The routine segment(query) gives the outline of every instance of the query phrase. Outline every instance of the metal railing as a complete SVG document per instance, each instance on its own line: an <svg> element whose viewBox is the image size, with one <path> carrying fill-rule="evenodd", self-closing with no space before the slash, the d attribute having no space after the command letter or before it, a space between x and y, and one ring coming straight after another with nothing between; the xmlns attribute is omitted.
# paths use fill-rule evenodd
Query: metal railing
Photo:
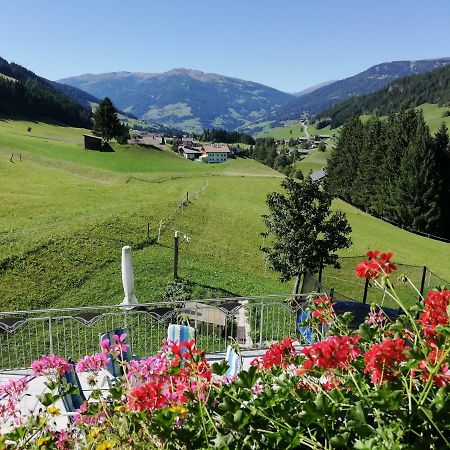
<svg viewBox="0 0 450 450"><path fill-rule="evenodd" d="M146 303L133 307L121 305L6 312L0 312L0 370L20 369L29 367L32 361L45 354L54 353L74 360L99 351L99 338L105 332L126 327L129 333L129 342L132 353L142 357L148 356L157 352L166 336L169 323L189 323L197 329L197 347L211 353L224 352L231 339L235 340L243 349L263 349L287 336L297 337L297 319L299 311L303 310L312 294L300 294L296 298L291 295L277 295Z"/></svg>

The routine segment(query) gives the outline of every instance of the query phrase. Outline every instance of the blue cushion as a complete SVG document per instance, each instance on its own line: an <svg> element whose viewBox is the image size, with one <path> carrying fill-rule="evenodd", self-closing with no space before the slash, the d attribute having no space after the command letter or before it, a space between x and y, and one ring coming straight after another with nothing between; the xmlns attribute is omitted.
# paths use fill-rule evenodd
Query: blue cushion
<svg viewBox="0 0 450 450"><path fill-rule="evenodd" d="M302 323L308 320L311 316L311 312L307 310L302 310L297 313L297 330L304 339L309 343L313 343L314 340L313 335L313 330L309 327L302 326Z"/></svg>
<svg viewBox="0 0 450 450"><path fill-rule="evenodd" d="M71 362L71 370L63 375L63 385L71 385L77 387L77 392L70 394L64 394L61 388L60 390L61 398L65 408L67 412L74 412L79 409L86 400L86 398L82 389L80 381L75 369L75 367Z"/></svg>
<svg viewBox="0 0 450 450"><path fill-rule="evenodd" d="M168 328L168 339L172 341L177 341L180 343L196 339L196 332L195 328L185 325L174 324L170 324Z"/></svg>
<svg viewBox="0 0 450 450"><path fill-rule="evenodd" d="M225 360L227 361L228 367L227 371L225 372L225 376L236 376L242 369L242 358L238 350L232 346L228 346Z"/></svg>

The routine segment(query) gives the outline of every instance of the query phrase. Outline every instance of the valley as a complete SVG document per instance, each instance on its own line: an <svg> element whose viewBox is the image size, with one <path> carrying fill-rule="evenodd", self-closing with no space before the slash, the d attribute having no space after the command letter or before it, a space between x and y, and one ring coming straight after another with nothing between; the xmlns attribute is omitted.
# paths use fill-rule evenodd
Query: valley
<svg viewBox="0 0 450 450"><path fill-rule="evenodd" d="M201 164L185 160L172 152L133 146L111 144L115 152L103 153L83 150L82 135L86 130L35 122L1 120L0 125L0 170L2 181L0 200L2 205L0 283L2 309L41 308L96 304L117 304L123 295L120 279L120 247L130 244L134 250L136 294L139 299L151 301L161 298L166 285L171 279L173 230L179 230L183 237L180 249L180 276L194 285L195 296L264 294L289 292L293 286L277 281L276 274L269 270L258 247L263 243L260 234L264 228L261 217L266 210L266 193L279 189L281 174L251 159L236 158L217 165ZM353 246L343 255L362 255L370 248L380 247L393 251L398 261L427 266L444 278L449 277L450 264L446 256L450 244L429 240L398 229L337 200L334 207L347 213L352 229ZM188 191L192 203L182 212L178 212L166 225L159 245L156 241L159 224L170 216ZM151 231L147 238L148 223Z"/></svg>

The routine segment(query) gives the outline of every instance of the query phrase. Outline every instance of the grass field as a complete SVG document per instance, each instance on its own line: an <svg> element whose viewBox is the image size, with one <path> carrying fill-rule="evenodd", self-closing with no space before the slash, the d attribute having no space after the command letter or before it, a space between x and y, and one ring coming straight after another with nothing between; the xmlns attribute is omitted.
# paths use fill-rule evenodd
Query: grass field
<svg viewBox="0 0 450 450"><path fill-rule="evenodd" d="M257 138L272 137L276 140L294 138L307 136L306 135L304 128L298 121L289 121L284 125L286 126L270 128L270 124L266 123L263 130L254 136ZM308 132L310 136L319 135L332 135L336 133L336 130L331 130L329 126L319 129L312 125L308 125Z"/></svg>
<svg viewBox="0 0 450 450"><path fill-rule="evenodd" d="M318 170L324 167L326 167L327 163L327 159L330 155L332 150L329 147L326 151L322 152L317 149L311 150L310 154L304 157L303 161L296 161L296 169L301 169L302 173L306 176L312 171Z"/></svg>
<svg viewBox="0 0 450 450"><path fill-rule="evenodd" d="M265 201L267 193L279 188L280 174L252 160L239 159L218 165L201 164L185 160L171 152L132 146L112 145L114 152L106 153L87 151L82 148L83 130L46 124L0 120L0 174L2 182L0 193L1 216L0 227L0 309L34 308L119 303L123 297L120 273L120 252L123 245L133 246L137 298L141 300L157 300L171 278L172 250L171 246L174 229L189 237L189 242L182 240L180 251L180 276L193 283L199 296L222 294L244 295L289 292L292 285L280 283L267 267L259 247L261 243L260 232L265 230L260 215L266 211ZM343 253L347 255L360 255L369 248L380 247L394 252L399 261L428 266L444 278L450 278L449 245L428 240L397 229L365 214L341 202L336 202L335 207L346 211L353 228L353 247ZM163 230L161 244L155 242L159 223L171 215L188 190L192 203L182 212L178 212ZM319 164L326 154L310 154L310 164ZM152 234L147 238L147 223Z"/></svg>

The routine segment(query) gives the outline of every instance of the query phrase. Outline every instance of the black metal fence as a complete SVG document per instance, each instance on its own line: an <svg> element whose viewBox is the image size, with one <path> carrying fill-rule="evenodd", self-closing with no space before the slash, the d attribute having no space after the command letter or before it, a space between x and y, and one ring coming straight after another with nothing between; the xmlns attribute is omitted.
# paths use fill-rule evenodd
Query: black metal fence
<svg viewBox="0 0 450 450"><path fill-rule="evenodd" d="M319 292L330 292L333 288L335 300L348 300L366 303L375 303L386 307L397 308L396 304L385 291L376 286L374 282L356 277L355 266L368 256L358 256L354 257L339 257L341 268L337 269L330 266L323 267L317 274L306 274L303 279L302 293L314 291ZM411 304L418 300L421 294L425 294L430 290L439 286L450 287L450 282L438 276L425 266L419 266L397 263L397 269L390 278L395 287L397 293L406 304ZM406 276L410 282L404 282Z"/></svg>

